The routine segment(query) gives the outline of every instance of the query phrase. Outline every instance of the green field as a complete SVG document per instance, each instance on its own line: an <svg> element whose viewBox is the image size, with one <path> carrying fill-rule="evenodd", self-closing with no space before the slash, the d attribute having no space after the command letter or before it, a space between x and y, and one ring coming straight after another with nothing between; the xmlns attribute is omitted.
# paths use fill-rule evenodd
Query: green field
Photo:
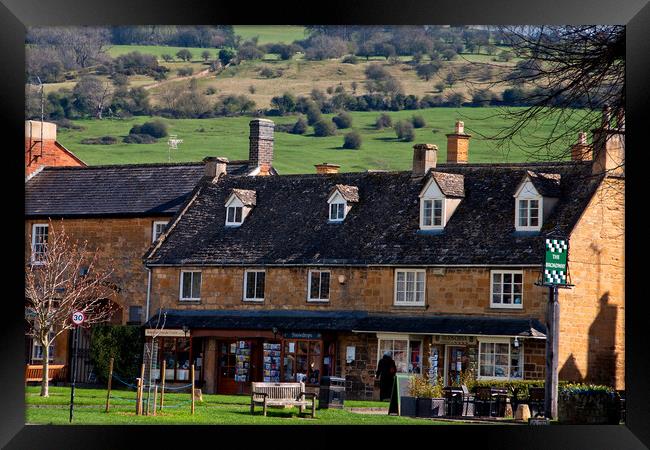
<svg viewBox="0 0 650 450"><path fill-rule="evenodd" d="M296 40L301 40L306 38L304 26L282 25L234 25L235 34L241 36L243 41L258 36L258 44L275 43L284 43L289 44Z"/></svg>
<svg viewBox="0 0 650 450"><path fill-rule="evenodd" d="M448 422L392 416L385 414L363 414L342 410L331 409L317 410L315 419L311 419L309 415L299 416L297 408L283 409L269 409L267 417L262 416L261 407L255 415L250 414L250 396L203 395L203 402L196 402L194 415L190 414L189 394L165 394L165 402L166 408L155 416L135 416L135 391L113 390L111 396L111 408L109 413L105 413L106 389L84 389L76 388L75 393L74 424L139 424L205 424L228 425L244 424L267 425L279 424L294 425L323 425L350 424L373 425L431 425L450 424ZM50 387L50 398L40 398L38 386L26 387L26 424L69 424L69 409L70 387ZM388 408L388 402L364 402L347 400L345 407L379 407Z"/></svg>
<svg viewBox="0 0 650 450"><path fill-rule="evenodd" d="M341 164L341 172L371 169L406 170L412 166L412 146L416 143L434 143L439 147L438 161L446 160L446 133L452 132L456 118L465 121L466 132L473 135L470 142L469 162L522 162L529 159L525 150L512 149L508 154L499 150L494 142L481 137L495 134L504 124L501 118L493 117L497 112L497 108L466 108L435 108L412 111L388 112L394 122L419 114L426 120L426 128L416 129L416 139L412 142L402 142L397 140L393 129L375 130L373 125L380 112L352 112L353 128L362 133L363 143L360 150L342 149L343 134L350 130L339 130L337 136L327 137L315 137L311 126L305 135L296 135L275 131L274 166L281 174L314 172L314 164L325 162ZM206 156L225 156L231 160L248 159L250 117L234 117L230 118L162 120L168 124L169 134L176 134L183 141L178 150L172 150L171 162L199 161ZM85 138L111 135L120 139L128 133L133 124L146 122L151 117L138 117L128 120L80 120L74 122L86 128L80 131L59 129L58 141L90 165L159 162L167 162L169 154L166 138L151 144L85 145L79 142ZM543 137L549 134L553 124L549 123L539 127L536 136ZM296 116L271 118L278 124L295 123Z"/></svg>
<svg viewBox="0 0 650 450"><path fill-rule="evenodd" d="M218 53L218 49L212 48L186 47L155 45L114 45L109 48L108 52L110 56L114 57L136 51L145 54L150 54L155 56L159 59L162 59L162 54L169 54L177 61L176 53L182 49L188 49L193 55L192 61L198 61L202 60L201 53L207 50L210 54L212 59L216 58Z"/></svg>

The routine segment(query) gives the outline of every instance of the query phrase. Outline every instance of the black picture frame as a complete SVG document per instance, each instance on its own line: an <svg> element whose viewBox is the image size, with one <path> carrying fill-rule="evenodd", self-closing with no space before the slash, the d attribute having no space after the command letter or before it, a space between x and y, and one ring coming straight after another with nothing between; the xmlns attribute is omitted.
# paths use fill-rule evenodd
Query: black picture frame
<svg viewBox="0 0 650 450"><path fill-rule="evenodd" d="M0 404L0 445L9 448L166 448L172 445L192 446L226 444L228 438L260 439L259 444L280 443L286 431L264 427L265 433L250 433L243 427L199 426L25 426L23 367L24 327L22 297L24 246L17 236L24 235L24 164L18 151L24 130L24 39L26 26L41 25L198 24L207 23L240 24L542 24L625 24L627 28L626 120L627 138L634 150L628 153L626 197L630 206L643 199L642 171L648 154L643 113L650 101L648 82L650 78L650 5L644 0L613 1L549 0L520 0L408 1L366 0L353 2L336 0L325 3L288 2L259 4L251 2L178 1L90 0L2 0L0 7L0 41L3 56L0 65L0 107L5 143L3 167L6 241L13 244L5 247L4 258L5 291L0 338L2 400ZM434 437L439 446L517 449L560 448L586 449L641 448L650 444L650 390L649 386L650 360L644 339L647 326L647 300L642 294L642 247L645 224L629 206L626 215L626 305L625 310L627 422L625 426L596 426L498 427L486 426L409 428L408 435L394 427L296 427L291 430L291 443L312 442L320 435L334 446L351 446L353 440L364 446L381 445L389 435L394 435L402 442L420 446Z"/></svg>

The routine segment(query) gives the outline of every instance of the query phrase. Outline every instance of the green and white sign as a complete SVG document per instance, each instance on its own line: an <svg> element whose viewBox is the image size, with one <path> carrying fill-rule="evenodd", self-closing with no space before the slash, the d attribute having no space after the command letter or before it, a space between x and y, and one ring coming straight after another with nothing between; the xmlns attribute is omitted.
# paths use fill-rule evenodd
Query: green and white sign
<svg viewBox="0 0 650 450"><path fill-rule="evenodd" d="M546 253L544 267L544 284L549 285L567 285L567 268L568 244L566 240L558 239L546 239L545 243Z"/></svg>

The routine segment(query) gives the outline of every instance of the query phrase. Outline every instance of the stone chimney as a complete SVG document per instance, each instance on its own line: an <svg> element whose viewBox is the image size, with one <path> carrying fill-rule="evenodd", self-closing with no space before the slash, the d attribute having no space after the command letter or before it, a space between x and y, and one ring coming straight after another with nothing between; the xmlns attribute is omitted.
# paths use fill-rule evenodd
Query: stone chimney
<svg viewBox="0 0 650 450"><path fill-rule="evenodd" d="M457 120L455 126L455 132L450 134L446 134L447 138L447 163L454 164L464 164L468 162L469 140L471 135L464 133L464 122Z"/></svg>
<svg viewBox="0 0 650 450"><path fill-rule="evenodd" d="M339 173L340 165L327 163L328 162L323 162L325 163L315 165L317 174L335 174Z"/></svg>
<svg viewBox="0 0 650 450"><path fill-rule="evenodd" d="M226 170L229 160L224 157L204 157L203 161L205 165L204 168L204 176L209 177L214 180L214 179L226 174Z"/></svg>
<svg viewBox="0 0 650 450"><path fill-rule="evenodd" d="M438 146L431 144L414 144L412 175L414 177L423 177L430 168L435 168L437 163L437 158Z"/></svg>
<svg viewBox="0 0 650 450"><path fill-rule="evenodd" d="M55 123L47 122L42 122L42 136L41 133L41 121L29 120L25 122L25 139L34 142L42 140L45 141L55 141L57 137L57 126Z"/></svg>
<svg viewBox="0 0 650 450"><path fill-rule="evenodd" d="M250 122L250 129L249 162L252 167L261 167L267 171L272 166L273 154L274 130L274 122L266 119L255 119Z"/></svg>
<svg viewBox="0 0 650 450"><path fill-rule="evenodd" d="M596 175L603 174L607 176L624 176L625 150L625 138L624 111L617 112L617 126L614 130L611 126L611 112L609 106L603 107L603 117L601 127L593 130L593 157L592 174Z"/></svg>
<svg viewBox="0 0 650 450"><path fill-rule="evenodd" d="M587 140L587 134L584 132L580 132L578 136L578 142L571 147L571 159L574 161L591 161L593 157L592 152L592 148L588 145Z"/></svg>

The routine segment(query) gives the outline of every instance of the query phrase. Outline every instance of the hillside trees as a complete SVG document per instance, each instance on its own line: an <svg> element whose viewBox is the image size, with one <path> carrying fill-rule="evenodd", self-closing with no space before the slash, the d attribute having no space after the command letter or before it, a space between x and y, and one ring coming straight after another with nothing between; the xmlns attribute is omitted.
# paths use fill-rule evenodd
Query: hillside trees
<svg viewBox="0 0 650 450"><path fill-rule="evenodd" d="M112 94L112 87L109 81L105 80L103 81L97 77L93 76L85 76L75 86L72 92L73 96L75 108L83 114L89 115L98 119L102 119L103 113L110 103Z"/></svg>

